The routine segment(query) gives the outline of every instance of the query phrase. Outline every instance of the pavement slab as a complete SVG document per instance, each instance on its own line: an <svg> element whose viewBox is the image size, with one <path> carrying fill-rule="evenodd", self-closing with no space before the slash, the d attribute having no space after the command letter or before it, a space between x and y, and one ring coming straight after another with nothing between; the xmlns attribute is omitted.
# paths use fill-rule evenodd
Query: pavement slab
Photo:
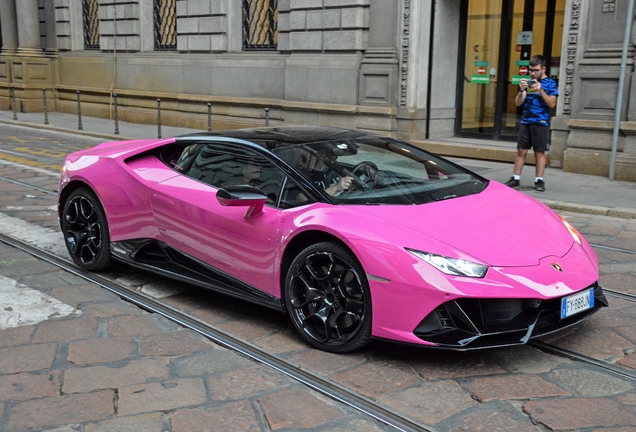
<svg viewBox="0 0 636 432"><path fill-rule="evenodd" d="M131 338L119 337L121 338L98 338L72 342L69 344L68 351L67 361L77 365L86 365L99 363L114 362L127 359L137 350L137 343Z"/></svg>
<svg viewBox="0 0 636 432"><path fill-rule="evenodd" d="M345 417L345 413L336 407L332 401L328 401L311 392L304 392L294 389L290 389L279 392L263 396L257 399L257 403L261 409L269 427L274 431L278 430L291 429L316 428L326 424L332 421L341 419Z"/></svg>
<svg viewBox="0 0 636 432"><path fill-rule="evenodd" d="M190 379L182 379L123 386L119 388L118 395L118 414L123 416L137 414L172 410L178 408L190 406L195 406L207 402L206 390L202 379L192 378Z"/></svg>
<svg viewBox="0 0 636 432"><path fill-rule="evenodd" d="M89 423L84 426L84 432L162 432L166 430L164 426L164 415L160 413L145 414L118 418Z"/></svg>
<svg viewBox="0 0 636 432"><path fill-rule="evenodd" d="M69 394L74 393L83 393L112 388L119 388L127 385L136 384L141 384L151 381L164 380L170 377L170 358L151 357L138 359L132 358L127 361L120 364L95 366L76 368L68 368L64 373L64 382L62 391Z"/></svg>
<svg viewBox="0 0 636 432"><path fill-rule="evenodd" d="M62 426L75 423L79 423L105 419L115 414L115 393L111 390L103 390L97 392L85 394L75 394L30 400L16 403L9 407L5 415L7 419L6 430L14 432L24 432Z"/></svg>
<svg viewBox="0 0 636 432"><path fill-rule="evenodd" d="M426 425L434 425L454 415L479 404L454 380L443 380L432 382L425 382L416 387L412 387L400 392L383 397L381 401L389 407L399 411Z"/></svg>
<svg viewBox="0 0 636 432"><path fill-rule="evenodd" d="M58 347L58 343L39 343L39 344L15 346L0 348L0 374L10 374L35 371L46 370L51 368L55 359Z"/></svg>
<svg viewBox="0 0 636 432"><path fill-rule="evenodd" d="M36 373L20 373L0 376L0 389L4 389L0 394L0 402L17 401L49 397L57 395L61 386L60 381L60 371L47 372Z"/></svg>
<svg viewBox="0 0 636 432"><path fill-rule="evenodd" d="M203 431L214 425L215 431L224 432L234 432L238 430L248 432L259 432L262 430L258 420L258 415L251 403L244 401L237 401L214 407L206 408L202 407L191 409L177 410L171 417L171 422L172 432L182 432Z"/></svg>
<svg viewBox="0 0 636 432"><path fill-rule="evenodd" d="M562 398L532 401L525 403L523 408L530 416L536 422L544 425L552 430L566 430L599 427L608 427L631 426L636 425L636 416L622 405L612 399L602 398Z"/></svg>
<svg viewBox="0 0 636 432"><path fill-rule="evenodd" d="M537 375L521 374L514 375L506 375L494 377L478 378L473 379L471 383L463 385L479 402L487 402L495 400L499 400L516 399L520 400L543 397L571 396L571 393Z"/></svg>
<svg viewBox="0 0 636 432"><path fill-rule="evenodd" d="M255 396L284 388L288 386L288 382L281 377L276 373L266 368L257 366L212 376L207 379L207 387L211 394L212 400L219 401L225 401Z"/></svg>
<svg viewBox="0 0 636 432"><path fill-rule="evenodd" d="M475 410L469 410L463 415L457 416L451 421L452 425L447 430L450 432L508 432L512 431L519 432L537 432L536 426L528 421L527 417L510 405L506 404L499 404L491 408Z"/></svg>

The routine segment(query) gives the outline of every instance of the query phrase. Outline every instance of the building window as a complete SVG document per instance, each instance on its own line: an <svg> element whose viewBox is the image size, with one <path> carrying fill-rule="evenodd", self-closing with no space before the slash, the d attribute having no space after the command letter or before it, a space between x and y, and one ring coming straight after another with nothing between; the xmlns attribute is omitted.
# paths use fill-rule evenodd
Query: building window
<svg viewBox="0 0 636 432"><path fill-rule="evenodd" d="M278 38L278 15L277 0L243 0L243 50L276 50Z"/></svg>
<svg viewBox="0 0 636 432"><path fill-rule="evenodd" d="M83 11L84 37L84 48L87 50L95 49L100 50L99 18L98 13L98 0L82 0Z"/></svg>
<svg viewBox="0 0 636 432"><path fill-rule="evenodd" d="M177 46L177 31L176 0L155 0L154 5L155 44L155 50L161 51L170 50L176 50Z"/></svg>

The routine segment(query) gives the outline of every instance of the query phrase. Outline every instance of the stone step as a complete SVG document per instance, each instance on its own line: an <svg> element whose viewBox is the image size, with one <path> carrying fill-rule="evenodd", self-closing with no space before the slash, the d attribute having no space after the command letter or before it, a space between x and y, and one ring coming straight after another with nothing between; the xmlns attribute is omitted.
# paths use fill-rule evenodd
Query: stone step
<svg viewBox="0 0 636 432"><path fill-rule="evenodd" d="M417 146L440 156L487 160L492 161L513 163L516 155L516 143L512 142L499 141L473 140L459 138L456 140L434 140L412 141L411 143ZM531 149L526 158L526 164L535 165L535 158Z"/></svg>

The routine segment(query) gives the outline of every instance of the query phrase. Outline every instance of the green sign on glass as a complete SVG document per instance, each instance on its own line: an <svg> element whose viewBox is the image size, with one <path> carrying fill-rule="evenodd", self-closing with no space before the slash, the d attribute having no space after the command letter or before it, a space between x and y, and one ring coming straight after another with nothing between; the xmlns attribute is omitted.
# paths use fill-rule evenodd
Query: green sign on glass
<svg viewBox="0 0 636 432"><path fill-rule="evenodd" d="M486 67L488 66L488 62L486 61L477 61L476 63L475 61L475 66L478 67Z"/></svg>
<svg viewBox="0 0 636 432"><path fill-rule="evenodd" d="M490 77L487 75L472 75L471 78L471 83L476 84L489 84L490 82Z"/></svg>
<svg viewBox="0 0 636 432"><path fill-rule="evenodd" d="M529 66L529 60L517 60L516 63L517 66Z"/></svg>

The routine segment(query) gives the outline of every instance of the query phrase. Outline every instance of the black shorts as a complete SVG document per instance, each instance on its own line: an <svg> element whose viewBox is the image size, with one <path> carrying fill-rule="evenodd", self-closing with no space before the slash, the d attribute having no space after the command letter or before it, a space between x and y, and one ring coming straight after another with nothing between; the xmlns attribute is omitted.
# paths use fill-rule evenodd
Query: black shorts
<svg viewBox="0 0 636 432"><path fill-rule="evenodd" d="M550 145L550 127L536 124L521 124L520 127L517 145L517 149L528 149L532 148L536 152L548 152Z"/></svg>

